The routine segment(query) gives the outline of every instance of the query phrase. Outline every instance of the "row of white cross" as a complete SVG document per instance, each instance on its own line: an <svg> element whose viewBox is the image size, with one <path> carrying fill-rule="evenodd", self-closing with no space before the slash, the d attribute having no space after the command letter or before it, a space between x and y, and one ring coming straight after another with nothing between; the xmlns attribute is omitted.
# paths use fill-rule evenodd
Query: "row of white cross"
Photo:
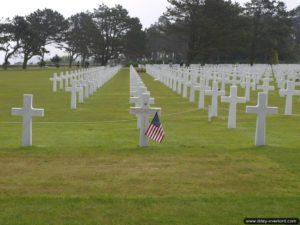
<svg viewBox="0 0 300 225"><path fill-rule="evenodd" d="M49 78L53 81L53 91L57 91L56 87L59 80L60 84L60 88L62 89L65 87L66 90L70 90L72 93L71 109L76 109L76 94L79 88L79 96L83 95L84 89L86 94L85 97L87 97L93 93L100 87L114 76L120 69L120 67L113 67L115 68L110 68L102 69L96 68L87 70L83 70L71 73L66 73L64 76L62 72L60 76L54 74L53 78ZM12 108L11 113L14 116L19 116L23 117L22 140L22 146L25 147L32 146L32 117L44 117L44 109L33 108L32 104L33 100L33 95L29 94L24 94L23 99L23 108ZM72 84L72 86L68 87L69 84Z"/></svg>
<svg viewBox="0 0 300 225"><path fill-rule="evenodd" d="M186 73L201 74L206 77L207 76L217 76L221 77L225 76L225 77L231 74L233 83L236 75L238 83L241 79L243 81L245 76L250 76L256 79L260 79L263 77L272 77L273 72L276 78L280 78L285 77L285 80L294 80L300 78L300 65L294 64L281 64L270 66L266 64L256 64L252 66L248 64L236 64L232 65L228 64L217 64L219 65L212 64L208 64L204 66L197 64L193 64L188 67L181 67L181 69L179 65L172 65L172 69L176 71L176 70L180 69L182 73ZM168 65L164 65L163 67L169 67Z"/></svg>
<svg viewBox="0 0 300 225"><path fill-rule="evenodd" d="M59 76L55 72L50 80L52 81L52 88L53 92L57 92L57 85L59 82L59 88L66 91L71 93L71 109L74 110L77 108L77 93L78 95L78 103L83 103L85 99L92 95L108 81L115 75L117 74L121 67L117 66L118 67L99 67L68 72L61 72Z"/></svg>
<svg viewBox="0 0 300 225"><path fill-rule="evenodd" d="M210 83L217 81L221 86L221 91L225 91L225 85L235 85L245 89L245 93L246 101L249 102L251 95L251 90L260 90L267 93L275 90L275 87L270 85L270 82L274 80L277 85L280 96L286 97L285 115L292 115L292 96L300 96L300 92L296 89L300 84L300 72L295 72L291 75L287 75L283 73L277 74L275 72L275 81L273 78L272 71L270 66L262 65L254 66L250 72L247 65L231 66L226 65L210 66L187 68L170 67L161 65L153 66L147 65L147 71L155 77L155 79L159 80L174 91L186 98L188 94L187 90L190 88L190 94L189 98L190 102L195 102L195 90L200 92L199 102L198 105L199 109L204 109L204 97L207 89L210 90ZM262 85L258 84L262 81Z"/></svg>
<svg viewBox="0 0 300 225"><path fill-rule="evenodd" d="M200 83L197 76L189 74L186 79L179 70L175 71L175 76L173 70L162 69L157 66L151 66L147 65L147 72L156 79L159 80L176 92L180 94L183 88L183 97L187 97L188 87L190 90L190 102L195 102L195 91L199 90L200 94L199 103L199 108L204 108L204 95L212 95L212 101L210 117L216 117L218 114L218 97L221 96L221 101L229 104L228 128L236 128L236 105L250 100L250 92L247 100L247 87L260 89L264 92L258 94L258 102L257 106L246 106L246 113L253 113L257 114L256 136L256 145L260 146L265 144L265 127L266 115L271 114L276 114L278 110L277 107L268 107L268 92L275 89L269 83L272 77L265 74L259 79L254 78L250 76L246 77L245 82L241 82L241 76L237 79L236 73L229 75L226 79L214 74L212 88L209 87L210 79L206 79L206 77L200 76ZM68 90L72 92L71 109L76 108L76 103L74 108L74 101L76 102L76 96L79 91L79 98L87 97L95 91L111 78L119 71L120 67L105 69L101 68L102 73L99 75L100 70L96 68L91 70L79 71L53 76L53 91L57 92L57 82L59 82L59 88ZM134 103L136 107L131 107L130 113L138 117L138 127L140 130L140 146L144 147L148 145L148 140L144 133L149 124L148 117L153 116L156 112L160 113L161 108L150 108L150 104L154 104L154 99L150 95L135 69L131 65L130 72L130 103ZM32 107L33 95L24 95L23 104L23 108L12 108L12 116L23 116L23 125L22 146L32 146L32 117L38 116L40 117L44 116L44 109L36 109ZM299 85L298 76L286 80L280 75L275 76L278 87L281 87L280 96L286 96L286 104L285 115L292 115L292 99L294 95L300 96L300 91L294 88ZM237 97L237 83L246 89L246 97ZM227 80L231 80L230 96L225 96L225 85L228 83L222 81ZM260 86L256 85L261 78L264 84ZM222 89L219 91L219 82L221 82Z"/></svg>
<svg viewBox="0 0 300 225"><path fill-rule="evenodd" d="M153 67L153 69L163 70L161 72L157 71L156 78L163 82L168 86L173 84L174 80L183 84L184 86L186 82L186 84L192 86L199 81L200 78L203 78L208 85L212 81L217 80L221 85L221 90L224 90L226 84L235 85L240 85L242 86L246 84L248 78L251 88L255 89L257 84L263 77L268 78L273 77L269 75L272 74L270 67L262 66L263 65L251 67L247 66L232 66L228 65L218 66L213 65L196 67L195 66L187 68L181 68L175 65L176 66L171 67L163 65L158 65ZM183 96L185 93L183 90Z"/></svg>
<svg viewBox="0 0 300 225"><path fill-rule="evenodd" d="M238 74L234 69L231 73L224 74L225 69L220 66L215 67L218 69L213 70L214 67L208 66L208 69L198 70L193 69L189 70L185 68L170 68L166 66L151 66L147 65L147 71L156 78L179 94L181 94L182 87L183 85L183 97L187 98L187 91L190 87L190 94L189 98L190 102L195 102L195 91L199 91L199 101L198 105L199 109L204 109L204 100L205 95L210 95L211 93L210 83L213 82L213 87L215 82L221 83L221 91L225 91L225 87L227 84L241 87L245 89L245 93L246 101L249 102L251 95L251 90L260 90L263 92L268 93L275 90L275 87L270 85L270 82L273 81L272 73L271 69L266 69L272 67L264 67L261 65L257 66L262 70L254 69L255 73L251 74L245 72L248 66L246 66L244 73L240 70ZM286 97L285 111L285 115L292 115L293 96L300 96L300 90L297 90L297 86L300 86L300 73L294 72L293 75L287 75L283 73L277 74L275 72L275 84L277 84L277 88L281 97ZM214 103L212 106L212 116L216 116ZM228 71L228 65L224 66ZM257 85L262 81L262 85ZM300 72L300 67L298 67Z"/></svg>
<svg viewBox="0 0 300 225"><path fill-rule="evenodd" d="M153 108L149 106L154 103L154 98L150 98L150 92L147 91L147 87L146 87L138 74L133 66L130 66L130 102L131 104L135 104L135 107L131 107L130 110L130 114L132 115L136 115L137 117L137 128L138 128L140 132L139 143L140 147L147 147L148 145L148 139L145 134L146 130L149 125L149 116L153 117L156 113L160 114L161 110L161 108Z"/></svg>
<svg viewBox="0 0 300 225"><path fill-rule="evenodd" d="M171 69L162 69L158 66L148 65L146 67L147 73L154 77L155 79L160 81L175 92L181 95L181 90L183 87L183 97L187 98L188 88L190 89L190 101L194 103L195 89L200 92L198 105L199 109L204 109L204 100L206 95L212 96L212 102L210 107L209 105L209 120L214 117L218 117L218 97L221 96L221 101L229 104L228 124L228 128L236 128L236 108L238 103L245 103L250 100L250 86L254 87L250 82L251 78L247 78L244 84L246 95L245 97L240 97L237 95L238 89L236 75L234 79L236 81L231 84L229 96L225 96L225 85L228 83L222 83L222 87L219 91L219 80L217 75L212 82L212 88L209 87L210 79L206 80L205 77L200 77L200 83L197 82L197 77L194 75L183 77L178 75L180 71L174 74ZM276 114L279 108L275 107L268 107L268 92L275 89L269 85L270 77L265 77L263 80L263 85L255 85L256 88L263 91L258 96L258 104L255 106L246 106L246 113L253 113L257 114L257 120L255 144L259 146L265 145L265 132L266 114ZM287 107L291 107L291 96L297 94L297 91L293 92L290 86L293 81L289 81L287 90L281 90L281 94L287 94ZM229 80L233 79L227 78Z"/></svg>
<svg viewBox="0 0 300 225"><path fill-rule="evenodd" d="M282 78L285 80L298 80L299 82L300 72L300 65L298 64L280 64L278 65L273 65L273 71L276 78L276 79L280 79Z"/></svg>

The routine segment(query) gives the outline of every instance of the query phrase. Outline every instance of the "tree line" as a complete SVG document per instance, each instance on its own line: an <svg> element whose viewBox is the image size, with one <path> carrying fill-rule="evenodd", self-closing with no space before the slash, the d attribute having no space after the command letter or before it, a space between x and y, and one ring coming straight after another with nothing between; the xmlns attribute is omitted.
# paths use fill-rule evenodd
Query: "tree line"
<svg viewBox="0 0 300 225"><path fill-rule="evenodd" d="M91 12L82 12L67 18L56 11L49 9L38 10L26 16L17 16L0 22L0 51L4 52L3 68L6 69L10 64L9 60L14 56L19 55L23 60L23 68L26 69L29 60L35 56L40 56L40 66L45 65L44 56L48 53L47 46L51 44L67 52L70 67L79 56L83 65L90 59L105 66L109 60L146 61L156 63L184 63L188 65L192 63L257 63L300 62L300 6L293 10L288 11L284 2L273 0L251 0L243 6L227 0L168 0L170 5L158 21L147 29L143 30L139 18L130 17L128 11L120 5L109 7L103 4Z"/></svg>
<svg viewBox="0 0 300 225"><path fill-rule="evenodd" d="M5 52L4 56L3 69L8 68L10 58L17 55L22 56L23 62L23 69L26 69L29 60L35 56L40 56L40 66L45 64L44 58L45 54L49 52L45 46L52 44L68 53L70 67L79 55L83 66L87 60L91 58L96 62L105 66L110 59L124 58L135 59L143 56L145 35L144 31L142 31L142 26L138 18L130 17L128 11L120 5L111 8L103 4L92 12L82 12L72 16L70 18L66 18L58 12L51 9L38 10L27 16L16 16L11 19L7 19L0 24L0 51ZM142 42L142 46L138 45Z"/></svg>
<svg viewBox="0 0 300 225"><path fill-rule="evenodd" d="M178 62L182 60L187 64L196 63L248 63L252 64L257 63L270 63L274 64L279 62L292 63L300 62L300 6L293 10L288 11L284 2L273 0L251 0L243 6L230 1L218 0L168 0L170 6L165 14L160 18L158 22L146 30L147 47L148 55L155 61L174 61Z"/></svg>

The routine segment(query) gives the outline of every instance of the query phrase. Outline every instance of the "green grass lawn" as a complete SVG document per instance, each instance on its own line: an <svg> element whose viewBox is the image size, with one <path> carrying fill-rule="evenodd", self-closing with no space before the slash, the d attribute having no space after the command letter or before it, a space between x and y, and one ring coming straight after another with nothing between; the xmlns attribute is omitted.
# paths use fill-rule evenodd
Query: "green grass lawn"
<svg viewBox="0 0 300 225"><path fill-rule="evenodd" d="M162 121L166 134L165 141L161 145L151 142L149 148L143 149L138 148L138 131L136 127L136 118L129 115L129 71L124 69L75 111L70 111L70 94L62 91L52 94L52 85L49 79L55 70L8 71L0 71L0 225L7 225L63 225L156 225L160 224L185 225L235 225L242 224L245 217L300 217L300 102L295 97L293 112L297 115L288 117L283 116L285 99L279 97L277 91L269 94L269 106L279 106L279 115L267 117L267 146L255 149L254 142L256 117L245 113L245 104L238 105L237 130L227 130L228 104L219 104L219 117L208 123L207 110L199 111L196 104L192 104L146 74L140 75L155 99L155 106L162 108ZM33 148L21 148L22 118L10 116L10 108L22 106L22 97L25 93L34 95L33 107L45 109L45 118L34 118L33 127ZM251 105L256 105L256 93L252 93ZM206 98L206 105L210 103L210 98Z"/></svg>

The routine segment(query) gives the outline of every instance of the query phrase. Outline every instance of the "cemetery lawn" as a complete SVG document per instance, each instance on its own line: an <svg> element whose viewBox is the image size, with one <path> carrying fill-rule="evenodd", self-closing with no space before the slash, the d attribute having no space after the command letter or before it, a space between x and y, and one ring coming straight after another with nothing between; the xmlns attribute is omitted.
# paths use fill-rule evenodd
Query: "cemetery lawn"
<svg viewBox="0 0 300 225"><path fill-rule="evenodd" d="M196 104L192 104L146 74L140 75L157 103L153 106L162 107L162 121L166 134L165 141L161 145L151 142L149 147L143 150L138 147L138 134L135 117L129 116L129 70L124 69L75 111L70 110L70 93L60 91L56 94L52 93L52 84L49 80L55 69L16 71L0 71L0 225L76 225L170 225L235 225L242 224L245 217L300 217L300 104L295 97L293 111L296 115L288 117L283 116L285 99L279 97L277 91L269 94L269 106L279 106L280 115L267 117L267 147L254 148L254 140L256 117L245 113L245 104L238 105L237 130L227 130L227 104L219 104L219 117L208 123L207 110L199 111ZM33 147L21 149L21 118L10 116L10 108L15 107L22 107L22 94L33 94L33 108L45 108L45 118L33 118ZM256 105L256 94L252 92L250 105ZM211 98L205 98L206 106Z"/></svg>

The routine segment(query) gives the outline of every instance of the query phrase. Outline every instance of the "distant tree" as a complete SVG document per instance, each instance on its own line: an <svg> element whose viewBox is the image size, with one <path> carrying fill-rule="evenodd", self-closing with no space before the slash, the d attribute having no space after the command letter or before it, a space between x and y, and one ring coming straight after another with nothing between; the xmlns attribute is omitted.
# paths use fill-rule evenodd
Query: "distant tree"
<svg viewBox="0 0 300 225"><path fill-rule="evenodd" d="M237 60L237 54L239 59L243 57L243 52L240 47L247 43L247 26L248 26L246 18L242 16L242 8L238 4L234 4L229 1L219 0L206 0L200 18L202 22L198 25L199 33L196 49L197 51L197 61L214 63L233 61Z"/></svg>
<svg viewBox="0 0 300 225"><path fill-rule="evenodd" d="M63 32L62 43L61 41L58 45L58 48L63 50L67 52L69 60L68 61L69 66L71 69L74 60L79 56L79 53L77 45L78 41L78 36L77 32L80 30L76 29L78 26L74 24L72 18L76 17L75 16L75 15L67 19L68 23L68 28Z"/></svg>
<svg viewBox="0 0 300 225"><path fill-rule="evenodd" d="M189 64L193 62L218 62L219 60L232 57L233 53L239 51L239 45L245 42L245 24L246 20L241 16L242 12L242 8L238 4L234 4L230 1L218 0L167 0L171 5L166 14L167 18L172 22L178 32L185 34L187 42L186 64Z"/></svg>
<svg viewBox="0 0 300 225"><path fill-rule="evenodd" d="M22 68L26 70L28 62L33 56L37 55L41 55L41 49L45 44L45 42L39 38L38 30L34 29L34 28L25 18L21 17L20 16L20 20L22 29L20 36L21 48L20 52L23 56L23 63Z"/></svg>
<svg viewBox="0 0 300 225"><path fill-rule="evenodd" d="M97 31L93 37L95 38L93 41L92 52L95 57L95 60L103 65L107 64L108 60L113 59L117 59L122 54L126 52L124 45L129 44L128 38L126 42L126 36L128 32L133 32L137 33L137 30L142 28L138 24L138 20L130 17L128 11L120 5L110 8L103 4L93 11L92 17L97 27Z"/></svg>
<svg viewBox="0 0 300 225"><path fill-rule="evenodd" d="M155 25L151 25L147 30L146 28L146 41L147 51L147 55L149 59L155 62L158 62L160 53L161 52L165 50L166 42L166 35L163 33L162 33L158 24L153 24Z"/></svg>
<svg viewBox="0 0 300 225"><path fill-rule="evenodd" d="M61 47L68 52L69 58L69 67L71 67L75 59L80 55L82 60L82 65L84 65L86 60L91 54L91 49L92 41L98 37L102 38L97 35L97 29L94 23L90 14L88 13L80 13L70 17L68 20L69 26L65 33L63 39L65 44Z"/></svg>
<svg viewBox="0 0 300 225"><path fill-rule="evenodd" d="M127 59L128 60L138 61L136 60L140 58L141 58L145 55L146 47L146 35L144 31L142 31L142 26L138 18L133 18L128 22L130 23L130 27L128 31L124 37L123 46L124 44L124 52Z"/></svg>
<svg viewBox="0 0 300 225"><path fill-rule="evenodd" d="M44 59L45 54L51 52L46 49L47 48L42 47L41 50L40 54L41 53L40 63L39 61L39 66L42 67L46 66L46 63Z"/></svg>
<svg viewBox="0 0 300 225"><path fill-rule="evenodd" d="M4 51L5 53L4 57L4 61L2 65L3 69L6 70L9 64L9 59L16 54L21 47L21 41L20 37L22 32L22 23L24 18L22 17L13 17L15 18L11 21L6 21L5 23L1 23L0 26L0 51Z"/></svg>
<svg viewBox="0 0 300 225"><path fill-rule="evenodd" d="M293 34L294 34L291 39L292 39L295 44L295 46L292 46L292 49L295 50L296 59L299 61L300 61L300 5L292 11L293 18L292 19L293 27L292 25L293 30Z"/></svg>
<svg viewBox="0 0 300 225"><path fill-rule="evenodd" d="M22 37L23 61L23 69L26 69L27 67L28 60L32 58L33 56L38 55L42 57L42 61L44 61L44 54L47 50L46 49L46 45L62 41L62 36L63 32L67 27L67 23L62 15L59 13L50 9L45 9L43 10L38 10L34 12L27 16L24 22L24 34L26 34Z"/></svg>
<svg viewBox="0 0 300 225"><path fill-rule="evenodd" d="M150 28L146 29L147 53L148 58L155 62L159 62L167 60L178 62L182 61L185 56L187 49L187 42L188 36L183 27L177 22L171 24L167 17L161 16L158 21L158 22L150 26Z"/></svg>
<svg viewBox="0 0 300 225"><path fill-rule="evenodd" d="M251 32L250 37L251 37L250 54L250 64L254 64L257 59L264 62L267 62L276 55L278 55L282 45L287 41L291 34L292 30L291 28L292 24L289 14L286 9L285 3L280 1L272 0L251 0L251 2L246 3L246 15L250 17L252 22L249 28Z"/></svg>
<svg viewBox="0 0 300 225"><path fill-rule="evenodd" d="M57 55L55 55L55 56L51 58L51 62L54 63L57 68L60 67L60 63L62 59L60 59L62 58Z"/></svg>
<svg viewBox="0 0 300 225"><path fill-rule="evenodd" d="M203 0L167 0L171 5L166 14L170 20L174 23L180 24L182 29L180 30L187 35L187 54L186 59L187 65L191 63L197 54L197 40L200 34L200 29L198 28L199 22L203 22L201 20L204 2Z"/></svg>

